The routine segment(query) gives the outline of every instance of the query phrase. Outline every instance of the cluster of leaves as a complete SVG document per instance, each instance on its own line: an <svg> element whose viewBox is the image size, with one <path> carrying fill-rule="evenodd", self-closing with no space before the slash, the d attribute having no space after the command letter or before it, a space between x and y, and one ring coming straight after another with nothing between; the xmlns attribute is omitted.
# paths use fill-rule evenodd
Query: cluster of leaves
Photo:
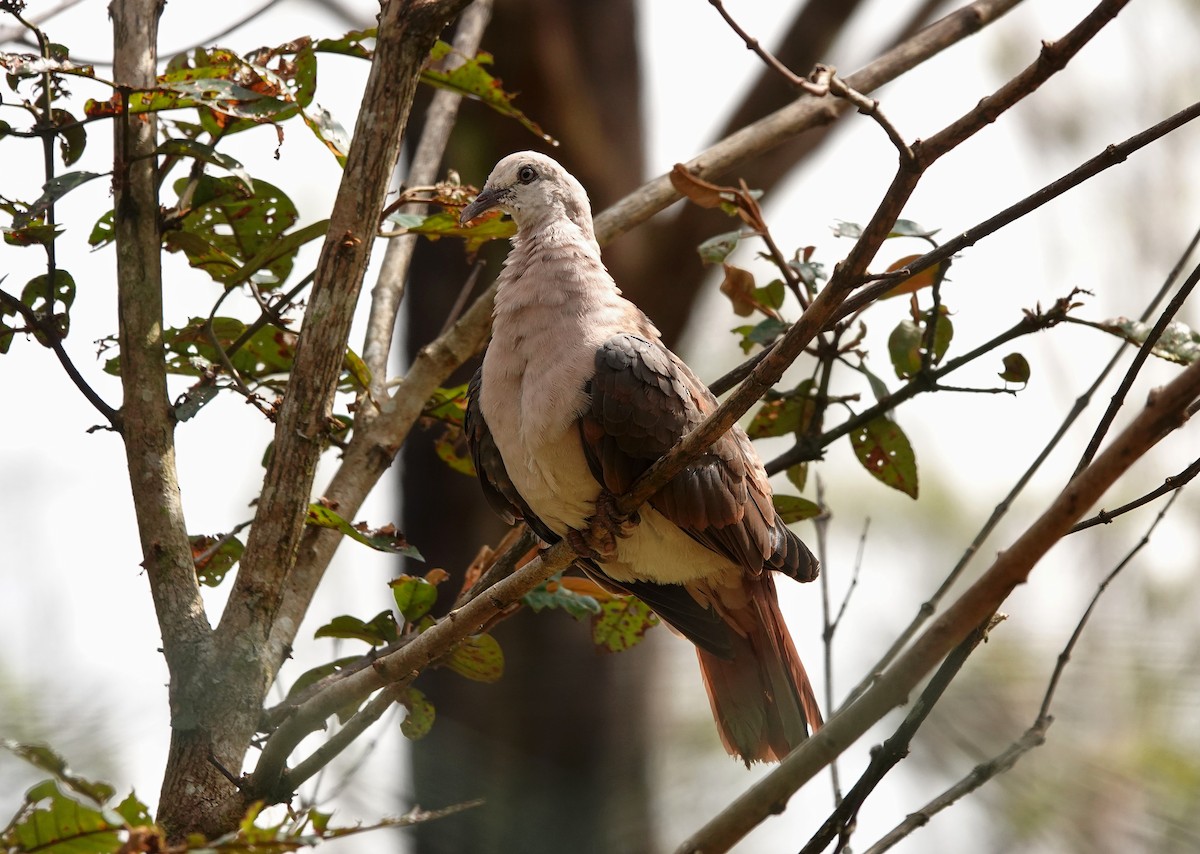
<svg viewBox="0 0 1200 854"><path fill-rule="evenodd" d="M235 831L212 840L190 835L185 844L168 846L164 831L154 823L147 806L132 791L118 803L115 789L106 782L87 779L71 772L63 758L45 746L2 741L0 747L49 776L27 789L20 807L0 833L0 843L8 854L108 854L115 851L200 851L239 854L292 851L337 838L383 828L411 826L474 805L465 804L433 813L416 808L406 815L372 824L338 827L330 825L331 815L309 807L272 822L263 815L261 802L251 806Z"/></svg>

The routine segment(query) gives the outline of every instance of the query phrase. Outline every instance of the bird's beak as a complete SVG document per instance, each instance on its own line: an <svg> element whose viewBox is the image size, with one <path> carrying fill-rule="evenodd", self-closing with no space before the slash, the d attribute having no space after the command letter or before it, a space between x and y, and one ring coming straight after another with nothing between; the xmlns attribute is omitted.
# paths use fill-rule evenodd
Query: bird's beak
<svg viewBox="0 0 1200 854"><path fill-rule="evenodd" d="M503 191L493 188L485 187L472 202L462 209L459 219L460 225L466 225L471 221L487 211L495 207L500 203Z"/></svg>

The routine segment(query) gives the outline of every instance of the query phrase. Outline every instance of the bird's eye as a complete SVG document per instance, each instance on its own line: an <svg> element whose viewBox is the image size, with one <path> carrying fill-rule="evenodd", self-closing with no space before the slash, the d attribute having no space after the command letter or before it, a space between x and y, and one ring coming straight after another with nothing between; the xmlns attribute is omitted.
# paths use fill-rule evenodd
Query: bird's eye
<svg viewBox="0 0 1200 854"><path fill-rule="evenodd" d="M538 176L536 171L531 165L523 165L518 169L517 176L519 181L523 184L528 184L533 182Z"/></svg>

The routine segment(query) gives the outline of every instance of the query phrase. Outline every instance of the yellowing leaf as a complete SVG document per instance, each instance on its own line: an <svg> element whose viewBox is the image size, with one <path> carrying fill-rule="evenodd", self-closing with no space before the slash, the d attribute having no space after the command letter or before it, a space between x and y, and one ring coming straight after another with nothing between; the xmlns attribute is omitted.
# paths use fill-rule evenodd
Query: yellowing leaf
<svg viewBox="0 0 1200 854"><path fill-rule="evenodd" d="M446 663L451 670L471 680L490 683L498 681L502 677L504 668L504 656L499 644L490 634L481 634L470 637L454 650Z"/></svg>
<svg viewBox="0 0 1200 854"><path fill-rule="evenodd" d="M635 597L629 596L616 598L601 605L601 612L593 618L593 642L598 646L612 652L618 652L627 650L641 641L646 631L658 624L659 618L640 600Z"/></svg>

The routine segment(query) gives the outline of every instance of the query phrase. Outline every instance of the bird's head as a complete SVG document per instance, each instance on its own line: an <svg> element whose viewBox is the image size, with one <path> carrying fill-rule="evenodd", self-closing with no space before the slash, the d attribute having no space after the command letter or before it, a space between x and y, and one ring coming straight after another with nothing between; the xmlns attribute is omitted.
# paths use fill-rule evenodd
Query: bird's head
<svg viewBox="0 0 1200 854"><path fill-rule="evenodd" d="M460 216L460 223L466 224L490 209L497 208L512 216L520 230L538 223L564 217L578 225L589 236L593 234L590 204L585 190L577 180L552 158L533 151L524 151L508 155L497 163L476 199L463 209Z"/></svg>

